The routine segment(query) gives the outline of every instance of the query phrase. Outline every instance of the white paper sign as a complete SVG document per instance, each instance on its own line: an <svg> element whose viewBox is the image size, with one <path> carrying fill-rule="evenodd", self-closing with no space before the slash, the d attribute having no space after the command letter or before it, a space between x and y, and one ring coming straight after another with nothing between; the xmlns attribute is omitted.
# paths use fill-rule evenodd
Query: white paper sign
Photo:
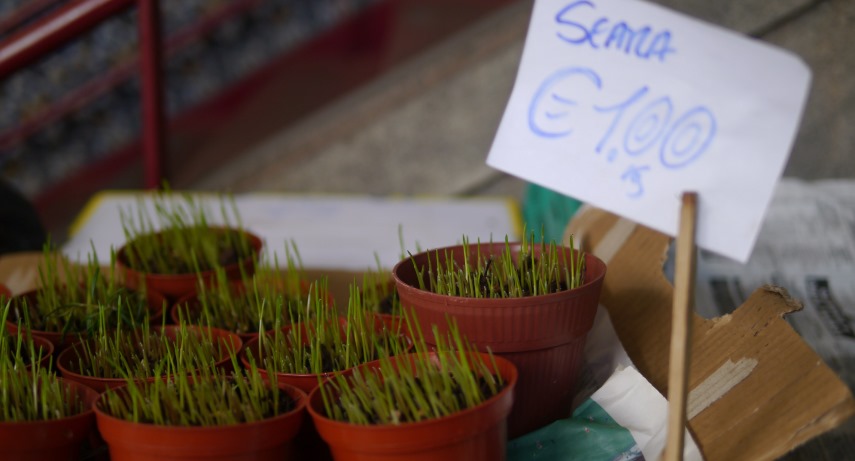
<svg viewBox="0 0 855 461"><path fill-rule="evenodd" d="M621 215L672 236L676 234L682 191L696 191L700 197L697 242L701 247L744 262L750 254L775 185L782 172L796 133L810 83L810 71L797 56L752 39L638 0L538 0L535 4L516 83L486 163L493 167Z"/></svg>

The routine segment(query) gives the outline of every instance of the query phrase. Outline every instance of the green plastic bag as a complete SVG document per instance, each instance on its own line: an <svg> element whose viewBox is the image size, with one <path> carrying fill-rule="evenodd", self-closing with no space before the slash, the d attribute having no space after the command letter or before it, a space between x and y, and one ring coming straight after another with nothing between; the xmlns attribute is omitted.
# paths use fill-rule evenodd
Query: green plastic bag
<svg viewBox="0 0 855 461"><path fill-rule="evenodd" d="M536 230L543 229L545 242L553 241L558 242L562 240L564 231L571 217L575 214L582 204L580 201L534 184L528 184L523 205L523 218L527 228Z"/></svg>
<svg viewBox="0 0 855 461"><path fill-rule="evenodd" d="M540 460L549 461L583 460L588 461L621 461L644 460L643 455L629 431L615 422L603 408L593 400L588 399L575 410L571 418L559 420L545 427L510 441L507 449L508 461Z"/></svg>

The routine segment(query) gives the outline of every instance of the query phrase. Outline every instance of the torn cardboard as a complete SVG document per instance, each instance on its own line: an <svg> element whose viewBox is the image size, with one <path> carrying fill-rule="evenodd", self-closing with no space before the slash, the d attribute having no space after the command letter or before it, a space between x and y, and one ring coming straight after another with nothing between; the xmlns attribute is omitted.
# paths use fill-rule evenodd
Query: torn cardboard
<svg viewBox="0 0 855 461"><path fill-rule="evenodd" d="M789 297L784 287L767 286L757 290L731 314L713 320L694 315L689 387L689 428L707 460L767 460L776 459L809 440L843 423L855 413L855 401L849 389L782 317L801 309L801 304ZM567 229L584 248L607 262L609 268L600 302L608 309L618 336L631 359L641 372L663 395L667 395L672 289L662 270L671 238L666 235L598 209L584 208L570 223Z"/></svg>

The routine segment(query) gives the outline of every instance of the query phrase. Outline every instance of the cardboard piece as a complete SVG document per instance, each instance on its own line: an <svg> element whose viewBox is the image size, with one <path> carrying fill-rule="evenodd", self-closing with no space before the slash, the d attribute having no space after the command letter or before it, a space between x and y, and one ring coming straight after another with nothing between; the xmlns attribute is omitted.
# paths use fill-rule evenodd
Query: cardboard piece
<svg viewBox="0 0 855 461"><path fill-rule="evenodd" d="M756 291L732 314L713 319L694 316L689 384L688 425L706 460L767 460L776 459L809 440L843 423L855 413L855 401L849 389L782 317L801 309L801 303L789 297L784 287L766 286ZM664 275L662 268L671 238L666 235L599 209L585 208L569 223L567 234L582 242L583 249L594 253L609 264L601 301L609 312L616 331L629 356L638 369L663 395L667 395L671 303L673 288Z"/></svg>

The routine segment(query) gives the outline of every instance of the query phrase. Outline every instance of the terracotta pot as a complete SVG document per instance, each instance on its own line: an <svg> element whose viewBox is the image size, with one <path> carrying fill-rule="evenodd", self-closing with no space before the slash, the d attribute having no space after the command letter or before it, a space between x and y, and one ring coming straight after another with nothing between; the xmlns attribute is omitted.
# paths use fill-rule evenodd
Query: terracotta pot
<svg viewBox="0 0 855 461"><path fill-rule="evenodd" d="M78 362L80 349L79 342L72 345L59 354L56 364L64 378L82 383L100 393L110 389L123 386L126 382L126 378L105 378L80 374ZM231 357L227 351L232 349L236 353L242 348L242 342L238 335L219 329L195 326L187 327L191 332L197 330L201 334L207 334L208 330L221 347L222 351L221 356L216 363L217 366L231 369ZM175 339L179 333L180 326L168 325L161 327L154 327L153 332L164 330L164 335L171 339ZM143 381L150 382L164 377L148 377ZM93 344L90 339L90 345Z"/></svg>
<svg viewBox="0 0 855 461"><path fill-rule="evenodd" d="M145 273L129 266L126 244L121 247L116 254L118 267L122 270L125 282L129 287L139 287L144 279L147 288L160 292L170 300L174 301L185 295L196 292L200 277L204 283L211 284L216 282L216 271L208 270L198 273L167 274ZM257 236L244 230L243 232L248 236L253 256L226 266L225 271L228 279L236 279L254 274L255 266L261 252L263 241Z"/></svg>
<svg viewBox="0 0 855 461"><path fill-rule="evenodd" d="M320 388L310 394L308 411L321 437L329 444L333 457L337 461L375 461L397 459L412 461L459 460L504 460L506 455L507 419L511 411L518 375L513 363L495 356L497 371L503 378L506 384L505 388L482 404L441 418L397 425L359 425L327 419ZM414 353L394 358L397 363L404 359L411 366ZM376 366L376 362L359 367L369 368Z"/></svg>
<svg viewBox="0 0 855 461"><path fill-rule="evenodd" d="M65 333L41 330L25 330L30 332L35 337L40 337L46 339L52 343L57 354L73 343L77 342L83 339L79 332L69 332ZM146 294L149 311L150 324L159 324L165 309L168 307L168 300L160 293L153 290L147 290ZM32 290L16 296L19 297L27 297L30 303L35 303L38 290ZM7 320L7 328L10 333L15 334L18 330L17 325L14 321Z"/></svg>
<svg viewBox="0 0 855 461"><path fill-rule="evenodd" d="M509 436L513 438L570 415L586 337L593 323L607 266L592 254L586 254L584 282L581 287L545 295L497 299L469 298L441 295L419 289L413 262L409 257L393 267L393 276L404 309L412 309L424 332L430 331L431 325L437 325L441 332L447 331L447 314L455 318L461 333L482 350L489 347L492 352L513 362L519 370L520 375L515 404L509 420ZM461 267L464 259L463 245L422 252L412 257L419 267L427 266L428 255L435 266L437 256L441 265L449 253ZM481 255L500 255L505 247L505 243L480 245ZM469 245L470 261L476 260L479 245ZM516 256L520 250L520 244L511 244L512 255ZM568 248L564 248L568 260L574 257ZM432 335L426 335L427 343L434 341ZM535 245L536 256L540 247Z"/></svg>
<svg viewBox="0 0 855 461"><path fill-rule="evenodd" d="M283 461L292 459L292 443L305 419L306 393L282 382L278 386L295 400L296 406L291 412L257 422L223 426L201 427L182 427L135 423L114 417L104 412L100 401L94 405L98 428L109 449L111 461L214 460L231 461L238 460Z"/></svg>
<svg viewBox="0 0 855 461"><path fill-rule="evenodd" d="M85 411L76 415L56 420L21 422L0 422L0 459L26 461L53 461L78 460L84 445L94 430L95 417L92 406L99 396L97 392L79 383L60 379L83 400Z"/></svg>

